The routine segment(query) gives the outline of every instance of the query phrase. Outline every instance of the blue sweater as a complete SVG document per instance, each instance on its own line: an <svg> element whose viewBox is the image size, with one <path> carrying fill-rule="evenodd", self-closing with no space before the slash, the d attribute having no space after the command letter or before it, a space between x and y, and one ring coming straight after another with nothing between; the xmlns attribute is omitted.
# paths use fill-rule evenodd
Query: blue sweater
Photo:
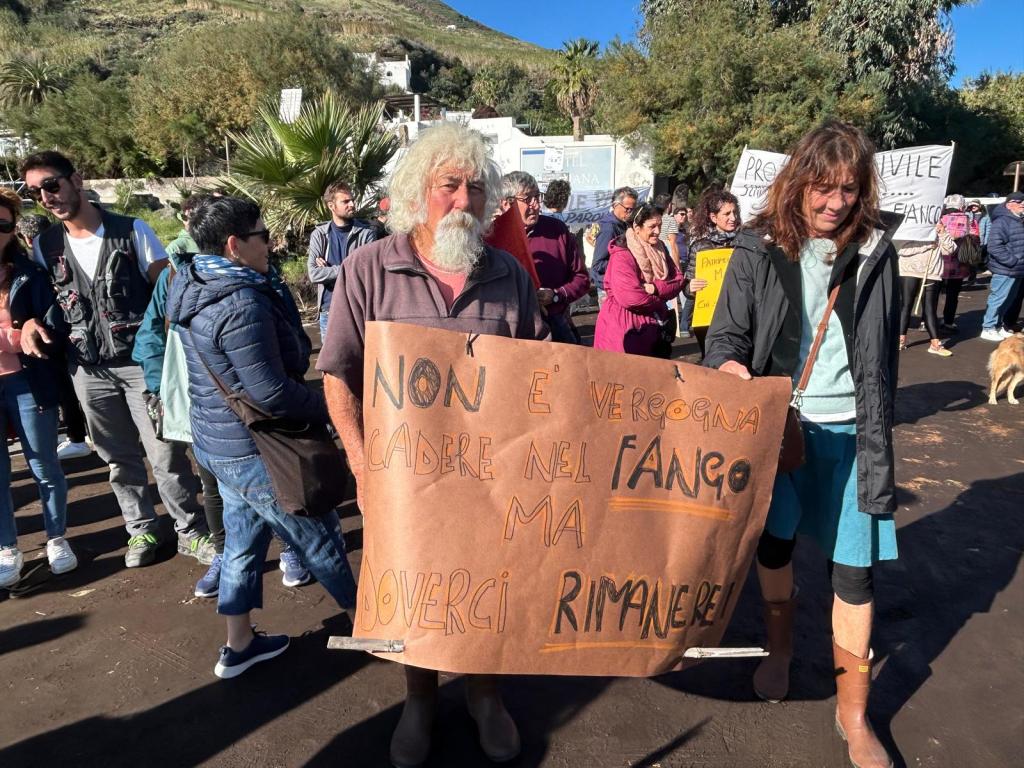
<svg viewBox="0 0 1024 768"><path fill-rule="evenodd" d="M204 366L203 359L232 391L245 393L249 400L275 418L288 418L301 421L326 423L328 418L324 397L304 384L303 377L308 368L311 344L302 327L291 293L279 296L269 284L251 284L234 276L200 275L190 263L175 277L166 306L169 319L182 328L181 337L187 359L194 445L217 458L242 458L257 452L248 430L228 406Z"/></svg>
<svg viewBox="0 0 1024 768"><path fill-rule="evenodd" d="M1004 204L996 207L992 213L992 220L987 244L988 256L988 268L992 273L1009 277L1024 277L1024 217L1015 216Z"/></svg>

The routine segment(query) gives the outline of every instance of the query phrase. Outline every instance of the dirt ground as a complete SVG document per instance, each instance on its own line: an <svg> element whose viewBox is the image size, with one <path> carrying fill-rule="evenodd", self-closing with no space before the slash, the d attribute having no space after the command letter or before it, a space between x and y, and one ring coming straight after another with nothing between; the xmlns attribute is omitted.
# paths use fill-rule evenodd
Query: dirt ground
<svg viewBox="0 0 1024 768"><path fill-rule="evenodd" d="M142 569L123 568L125 532L101 462L92 457L67 464L71 494L69 539L80 557L79 570L59 578L48 575L38 500L21 456L15 456L13 489L21 544L38 589L15 599L0 589L0 767L49 766L386 766L389 737L399 715L404 686L400 669L362 654L326 651L326 638L347 628L333 602L318 584L295 590L281 586L275 547L265 568L265 609L257 614L260 627L292 634L292 646L283 657L222 682L212 672L224 631L213 601L192 598L192 588L205 568L168 548L158 565ZM977 339L985 291L965 291L961 306L962 337L948 360L927 354L924 333L911 333L911 348L903 353L898 407L899 559L876 568L878 668L870 705L876 728L901 765L970 768L1022 765L1024 742L1024 585L1019 566L1024 545L1024 406L987 405L985 362L993 346ZM827 621L830 602L823 558L808 541L798 544L797 571L801 592L791 699L777 706L756 701L750 686L752 660L710 662L686 672L650 679L516 677L506 681L507 702L521 729L524 747L518 766L649 766L808 767L847 766L844 746L832 727L834 700ZM456 677L444 677L432 767L486 765ZM749 579L724 645L760 645L761 629L754 579ZM361 521L351 508L343 520L354 568L359 566ZM679 355L692 360L696 344L680 343Z"/></svg>

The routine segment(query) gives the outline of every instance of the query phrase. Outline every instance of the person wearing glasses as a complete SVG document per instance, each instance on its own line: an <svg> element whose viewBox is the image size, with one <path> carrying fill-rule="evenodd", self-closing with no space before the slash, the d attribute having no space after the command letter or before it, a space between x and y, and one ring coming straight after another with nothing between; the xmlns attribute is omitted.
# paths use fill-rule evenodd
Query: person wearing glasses
<svg viewBox="0 0 1024 768"><path fill-rule="evenodd" d="M141 220L114 214L90 203L84 193L82 177L65 156L51 150L27 156L20 169L29 195L61 223L43 232L34 242L34 259L47 269L70 332L68 348L69 369L97 453L110 467L110 482L129 533L125 567L140 567L154 562L160 542L159 522L149 491L144 457L149 459L161 498L175 525L178 551L209 565L215 553L208 534L204 515L196 500L199 484L182 444L159 441L146 407L146 385L141 367L131 358L136 334L143 319L156 280L167 262L163 246L151 228ZM21 331L25 354L42 358L49 336L46 329L30 320Z"/></svg>
<svg viewBox="0 0 1024 768"><path fill-rule="evenodd" d="M617 239L625 235L628 224L637 206L638 194L632 187L620 187L614 191L612 207L599 221L599 229L596 240L590 275L594 285L598 290L599 305L604 302L606 295L604 279L609 262L609 245Z"/></svg>
<svg viewBox="0 0 1024 768"><path fill-rule="evenodd" d="M226 533L218 585L218 612L226 618L227 638L213 672L220 678L236 677L257 663L276 657L289 646L289 636L255 633L250 622L251 611L262 607L262 573L270 540L275 532L301 557L304 564L343 609L355 608L356 590L336 512L310 518L287 514L276 498L270 475L247 427L227 404L210 372L265 413L277 418L325 424L329 418L323 396L303 383L312 347L291 294L269 262L269 233L255 202L227 196L205 200L192 212L188 228L200 252L176 274L167 299L167 319L178 328L188 367L191 429L195 459L215 476L223 501L223 522Z"/></svg>
<svg viewBox="0 0 1024 768"><path fill-rule="evenodd" d="M22 205L20 197L9 188L0 188L0 435L6 436L10 425L19 438L29 469L38 488L47 540L46 551L51 571L55 574L65 573L78 567L77 558L65 538L66 524L67 484L56 452L57 438L58 371L56 360L23 355L21 336L24 325L30 318L47 328L48 335L58 346L64 342L65 326L46 272L31 261L16 236L15 229ZM0 458L0 587L10 587L18 582L24 559L18 545L13 502L10 489L11 463L5 439Z"/></svg>
<svg viewBox="0 0 1024 768"><path fill-rule="evenodd" d="M537 293L539 305L545 309L553 341L564 343L580 344L580 336L571 319L569 306L588 293L590 286L590 280L575 238L561 220L541 214L541 196L536 180L529 173L514 171L502 177L500 210L504 212L515 204L525 225L528 244L541 285Z"/></svg>

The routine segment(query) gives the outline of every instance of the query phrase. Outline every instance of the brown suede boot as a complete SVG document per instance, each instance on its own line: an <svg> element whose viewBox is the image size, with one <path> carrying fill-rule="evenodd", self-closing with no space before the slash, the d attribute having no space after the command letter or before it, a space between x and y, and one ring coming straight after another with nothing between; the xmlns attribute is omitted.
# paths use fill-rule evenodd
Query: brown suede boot
<svg viewBox="0 0 1024 768"><path fill-rule="evenodd" d="M875 735L866 714L870 685L873 653L869 652L868 658L861 658L836 645L833 640L833 648L837 689L836 729L848 745L849 758L854 768L892 768L893 762Z"/></svg>
<svg viewBox="0 0 1024 768"><path fill-rule="evenodd" d="M390 746L390 760L394 768L416 768L426 762L430 752L432 732L436 710L438 681L437 671L405 666L407 696L400 720L393 734Z"/></svg>
<svg viewBox="0 0 1024 768"><path fill-rule="evenodd" d="M764 619L767 637L766 645L770 655L762 659L754 674L753 685L756 695L762 699L771 703L778 703L786 698L789 690L790 666L793 649L793 626L797 595L796 588L788 601L764 603Z"/></svg>
<svg viewBox="0 0 1024 768"><path fill-rule="evenodd" d="M490 760L499 763L511 761L519 755L521 748L520 738L516 725L504 705L498 686L498 677L494 675L468 675L465 677L467 706L469 713L476 723L478 728L480 746Z"/></svg>

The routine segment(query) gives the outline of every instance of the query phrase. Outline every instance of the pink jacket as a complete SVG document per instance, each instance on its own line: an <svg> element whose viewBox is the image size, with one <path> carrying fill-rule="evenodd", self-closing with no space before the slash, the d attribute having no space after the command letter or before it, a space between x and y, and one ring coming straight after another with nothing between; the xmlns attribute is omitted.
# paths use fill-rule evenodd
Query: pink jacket
<svg viewBox="0 0 1024 768"><path fill-rule="evenodd" d="M635 259L628 249L613 242L609 247L609 259L604 285L607 296L600 310L595 331L594 348L615 351L625 351L623 345L626 334L662 324L668 316L666 302L676 298L683 288L685 279L668 255L664 245L660 245L668 267L666 279L654 281L656 292L651 295L644 290L642 275Z"/></svg>

